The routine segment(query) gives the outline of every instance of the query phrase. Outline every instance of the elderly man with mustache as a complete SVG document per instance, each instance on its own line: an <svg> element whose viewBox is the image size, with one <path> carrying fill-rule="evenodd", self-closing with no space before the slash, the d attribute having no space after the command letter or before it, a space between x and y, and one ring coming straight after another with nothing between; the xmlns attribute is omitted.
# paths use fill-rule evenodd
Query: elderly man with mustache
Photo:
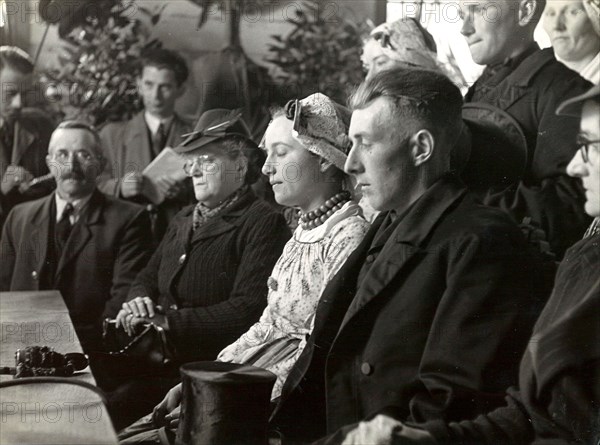
<svg viewBox="0 0 600 445"><path fill-rule="evenodd" d="M57 184L56 192L43 198L18 205L9 213L3 231L0 247L0 291L42 290L57 289L62 294L84 351L90 352L101 348L102 318L116 316L127 294L130 284L149 259L150 221L143 207L104 195L96 187L96 179L104 167L105 161L101 154L99 136L93 128L82 122L65 120L51 135L46 163Z"/></svg>

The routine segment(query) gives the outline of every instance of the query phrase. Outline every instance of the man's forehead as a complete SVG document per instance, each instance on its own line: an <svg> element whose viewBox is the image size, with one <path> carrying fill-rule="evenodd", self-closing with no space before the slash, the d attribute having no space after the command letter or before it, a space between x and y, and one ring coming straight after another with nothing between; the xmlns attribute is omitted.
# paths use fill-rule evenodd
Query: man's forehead
<svg viewBox="0 0 600 445"><path fill-rule="evenodd" d="M353 111L350 125L350 135L361 133L370 134L381 131L391 123L390 120L393 117L391 111L391 103L388 98L380 97L369 103L366 107L364 107Z"/></svg>
<svg viewBox="0 0 600 445"><path fill-rule="evenodd" d="M171 69L167 67L160 67L152 65L147 65L142 68L141 77L143 79L156 78L167 79L175 82L175 72Z"/></svg>
<svg viewBox="0 0 600 445"><path fill-rule="evenodd" d="M49 145L52 147L67 148L89 148L93 149L96 145L95 139L92 133L88 130L77 128L78 129L68 128L61 128L54 131L52 134Z"/></svg>

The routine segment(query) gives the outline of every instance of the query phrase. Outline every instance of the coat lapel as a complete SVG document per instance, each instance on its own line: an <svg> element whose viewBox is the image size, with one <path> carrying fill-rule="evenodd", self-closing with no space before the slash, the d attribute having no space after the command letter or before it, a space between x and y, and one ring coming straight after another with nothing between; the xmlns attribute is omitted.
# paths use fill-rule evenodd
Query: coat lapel
<svg viewBox="0 0 600 445"><path fill-rule="evenodd" d="M216 216L204 225L198 228L195 232L191 233L194 207L190 206L189 211L176 217L182 219L178 222L172 221L178 228L178 232L175 237L176 241L181 247L180 251L185 253L188 257L195 244L200 242L217 236L226 232L232 230L242 223L242 217L246 212L253 201L257 199L251 188L242 197L221 215ZM168 287L171 291L172 296L177 294L174 290L175 282L179 274L186 264L186 262L181 262L176 269L170 278Z"/></svg>
<svg viewBox="0 0 600 445"><path fill-rule="evenodd" d="M78 222L74 225L71 233L63 249L63 253L59 261L56 272L56 283L60 278L60 276L66 265L75 259L92 237L91 226L98 223L101 217L104 199L101 193L96 190L90 199L87 209Z"/></svg>
<svg viewBox="0 0 600 445"><path fill-rule="evenodd" d="M49 226L49 219L51 212L51 207L55 198L53 192L50 195L46 197L42 205L35 214L32 219L31 239L35 246L40 248L39 254L36 258L37 263L36 270L40 276L45 267L48 246Z"/></svg>
<svg viewBox="0 0 600 445"><path fill-rule="evenodd" d="M527 57L503 80L498 85L493 88L489 88L486 92L486 102L493 104L503 110L507 110L515 103L530 91L532 81L538 72L555 59L551 49L541 51L536 44L537 51Z"/></svg>
<svg viewBox="0 0 600 445"><path fill-rule="evenodd" d="M148 131L144 117L144 113L142 112L135 116L127 127L124 137L124 148L123 153L125 158L123 164L124 173L132 170L131 167L135 167L136 171L142 172L145 167L152 161L153 157L152 150L148 136Z"/></svg>
<svg viewBox="0 0 600 445"><path fill-rule="evenodd" d="M460 182L451 176L446 176L435 183L411 208L398 224L393 232L382 247L374 246L369 251L380 248L380 252L357 290L356 295L346 313L339 330L338 335L361 310L374 299L382 294L384 290L417 253L424 253L425 240L443 215L457 200L464 196L466 190Z"/></svg>

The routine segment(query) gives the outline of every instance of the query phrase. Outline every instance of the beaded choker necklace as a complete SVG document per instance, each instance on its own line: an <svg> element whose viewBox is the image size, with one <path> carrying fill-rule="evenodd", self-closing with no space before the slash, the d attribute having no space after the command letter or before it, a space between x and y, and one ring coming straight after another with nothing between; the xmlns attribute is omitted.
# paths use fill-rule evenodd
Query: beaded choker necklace
<svg viewBox="0 0 600 445"><path fill-rule="evenodd" d="M350 191L342 191L330 198L316 210L306 213L300 213L300 225L305 230L309 230L317 227L323 224L333 213L342 208L344 204L350 200L351 196Z"/></svg>

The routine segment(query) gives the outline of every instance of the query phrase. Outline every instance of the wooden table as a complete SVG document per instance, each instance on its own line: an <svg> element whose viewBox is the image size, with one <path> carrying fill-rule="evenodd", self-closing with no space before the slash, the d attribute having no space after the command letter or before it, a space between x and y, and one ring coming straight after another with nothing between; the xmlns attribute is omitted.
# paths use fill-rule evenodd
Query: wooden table
<svg viewBox="0 0 600 445"><path fill-rule="evenodd" d="M106 408L97 394L83 387L64 384L39 384L35 383L0 389L0 444L116 444L118 441ZM58 291L0 292L0 366L15 366L14 354L17 349L35 345L46 345L61 353L83 352L62 297ZM95 385L95 381L90 369L86 369L72 377ZM12 380L12 376L0 376L0 381Z"/></svg>

